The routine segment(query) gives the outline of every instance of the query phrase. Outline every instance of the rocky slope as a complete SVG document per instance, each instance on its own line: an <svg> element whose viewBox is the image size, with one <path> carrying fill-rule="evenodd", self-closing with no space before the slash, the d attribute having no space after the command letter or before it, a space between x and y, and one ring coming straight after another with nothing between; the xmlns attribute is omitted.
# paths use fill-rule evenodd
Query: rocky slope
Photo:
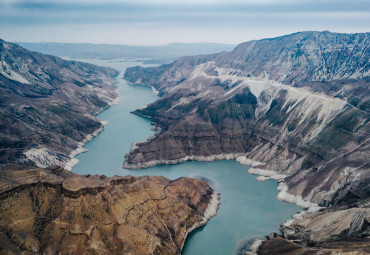
<svg viewBox="0 0 370 255"><path fill-rule="evenodd" d="M351 255L365 255L370 253L369 247L369 243L362 240L353 241L349 242L343 242L327 243L323 246L319 247L310 247L304 246L280 237L276 236L275 238L269 239L261 244L258 251L259 255L281 254L288 255Z"/></svg>
<svg viewBox="0 0 370 255"><path fill-rule="evenodd" d="M281 226L282 237L275 235L269 236L261 245L258 250L258 254L337 254L370 254L370 222L369 197L366 201L350 206L336 206L324 208L318 212L301 213L294 216L294 219L288 221Z"/></svg>
<svg viewBox="0 0 370 255"><path fill-rule="evenodd" d="M171 181L163 177L135 177L129 176L125 177L85 176L74 174L59 167L55 166L43 169L13 170L15 169L0 170L0 254L180 254L183 245L188 232L201 225L206 223L208 219L214 215L218 206L218 197L205 181L186 178L181 178Z"/></svg>
<svg viewBox="0 0 370 255"><path fill-rule="evenodd" d="M125 168L141 168L159 164L166 164L192 160L236 159L240 162L254 166L249 172L261 175L260 180L271 178L281 181L279 199L296 203L306 208L313 208L333 206L363 207L368 215L370 209L367 201L370 196L369 186L370 180L370 126L369 122L370 104L370 34L339 34L327 32L304 32L281 37L244 43L236 47L232 52L203 56L185 57L173 63L154 68L131 68L126 71L125 78L131 82L151 86L164 95L157 101L134 112L139 115L150 118L160 131L146 142L135 144L126 156ZM293 231L305 231L306 226ZM318 239L311 242L319 243Z"/></svg>
<svg viewBox="0 0 370 255"><path fill-rule="evenodd" d="M184 57L170 64L151 68L136 67L128 70L125 75L126 79L132 82L140 82L147 85L152 86L161 91L167 91L172 87L187 79L197 65L212 61L219 67L229 68L242 76L257 77L268 79L291 85L299 85L311 81L322 82L345 79L369 77L370 65L368 60L369 52L369 33L353 34L345 34L327 32L303 32L276 38L245 42L237 46L233 51L210 55L203 55L192 57Z"/></svg>
<svg viewBox="0 0 370 255"><path fill-rule="evenodd" d="M102 129L103 125L94 115L109 107L117 98L116 87L111 85L116 81L112 78L118 74L117 70L73 61L66 61L56 57L28 51L17 45L0 40L0 165L10 162L14 162L37 165L41 167L57 164L65 165L77 151L73 150L81 147L81 143L88 139L90 134Z"/></svg>

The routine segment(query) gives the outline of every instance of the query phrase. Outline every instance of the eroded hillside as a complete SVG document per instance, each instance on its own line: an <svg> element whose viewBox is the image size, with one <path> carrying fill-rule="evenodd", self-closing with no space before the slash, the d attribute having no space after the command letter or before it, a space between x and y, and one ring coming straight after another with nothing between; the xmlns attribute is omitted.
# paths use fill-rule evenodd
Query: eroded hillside
<svg viewBox="0 0 370 255"><path fill-rule="evenodd" d="M297 203L306 208L337 206L364 208L365 215L369 215L370 151L370 126L369 122L370 106L370 34L339 34L327 32L304 32L286 36L240 44L232 52L211 55L182 58L170 64L148 69L137 67L126 70L125 76L130 82L143 84L155 88L163 96L157 101L133 112L151 119L159 129L156 135L147 141L135 144L126 156L125 168L143 168L159 164L169 164L192 160L236 159L240 162L254 167L249 172L261 175L260 180L271 178L281 181L279 199ZM290 229L297 232L304 231L305 227ZM313 240L306 241L319 244L320 240ZM365 222L365 234L370 226Z"/></svg>

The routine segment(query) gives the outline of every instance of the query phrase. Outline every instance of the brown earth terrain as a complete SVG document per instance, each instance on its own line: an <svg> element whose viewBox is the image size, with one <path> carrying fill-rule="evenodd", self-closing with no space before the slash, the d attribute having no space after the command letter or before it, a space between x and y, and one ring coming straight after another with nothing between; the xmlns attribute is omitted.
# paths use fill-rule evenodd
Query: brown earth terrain
<svg viewBox="0 0 370 255"><path fill-rule="evenodd" d="M76 175L57 166L41 169L13 170L15 169L0 170L0 254L180 254L183 245L188 232L201 225L205 224L217 209L218 199L208 184L204 181L187 178L181 178L171 181L163 177L134 177L130 176L122 177L115 176L110 178L104 176ZM213 208L208 207L213 203Z"/></svg>

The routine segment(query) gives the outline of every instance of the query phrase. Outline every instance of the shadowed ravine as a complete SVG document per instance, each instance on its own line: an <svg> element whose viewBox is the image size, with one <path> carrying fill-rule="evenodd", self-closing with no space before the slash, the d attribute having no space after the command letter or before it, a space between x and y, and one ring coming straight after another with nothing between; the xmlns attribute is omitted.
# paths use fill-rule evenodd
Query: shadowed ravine
<svg viewBox="0 0 370 255"><path fill-rule="evenodd" d="M281 202L276 199L277 191L277 183L271 180L264 182L258 182L254 176L248 173L249 167L233 161L191 162L175 165L158 166L147 169L135 170L122 169L124 154L128 152L133 142L143 141L155 133L151 130L150 121L129 113L142 106L152 102L157 98L152 92L150 88L138 86L130 86L121 79L118 85L122 87L120 94L122 98L120 103L101 113L98 117L110 123L101 134L88 143L85 147L89 152L76 156L80 163L71 170L80 174L103 174L108 176L119 175L161 175L173 179L183 176L205 179L216 191L221 193L221 204L217 216L212 219L203 227L189 235L183 250L183 254L234 254L242 243L251 238L261 237L277 230L280 224L289 218L300 209L296 205ZM137 62L99 61L92 60L95 64L112 66L122 72L126 67L137 65Z"/></svg>

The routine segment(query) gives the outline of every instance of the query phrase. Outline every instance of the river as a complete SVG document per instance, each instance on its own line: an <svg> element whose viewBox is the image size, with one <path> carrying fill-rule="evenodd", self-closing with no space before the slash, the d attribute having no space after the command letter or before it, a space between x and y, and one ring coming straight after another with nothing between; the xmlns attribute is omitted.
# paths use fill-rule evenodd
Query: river
<svg viewBox="0 0 370 255"><path fill-rule="evenodd" d="M161 175L173 179L183 176L206 179L215 190L221 193L221 202L218 214L205 225L190 234L186 241L182 254L187 255L213 255L242 254L242 248L244 243L252 238L261 238L269 233L278 231L279 225L301 209L295 205L276 200L277 192L277 183L272 180L261 182L257 181L255 176L248 173L249 166L239 164L235 161L195 162L190 162L174 165L157 166L148 169L134 170L128 170L122 168L125 153L129 151L132 143L146 140L146 138L154 134L150 121L132 114L130 112L157 99L156 95L147 87L127 84L122 78L124 70L128 67L138 65L147 66L140 62L133 61L129 62L122 60L79 60L99 65L113 67L121 72L117 86L121 88L120 93L122 98L119 104L114 106L98 115L99 118L109 122L104 131L84 146L89 151L76 157L80 162L71 171L81 174L103 174L107 176L120 175Z"/></svg>

